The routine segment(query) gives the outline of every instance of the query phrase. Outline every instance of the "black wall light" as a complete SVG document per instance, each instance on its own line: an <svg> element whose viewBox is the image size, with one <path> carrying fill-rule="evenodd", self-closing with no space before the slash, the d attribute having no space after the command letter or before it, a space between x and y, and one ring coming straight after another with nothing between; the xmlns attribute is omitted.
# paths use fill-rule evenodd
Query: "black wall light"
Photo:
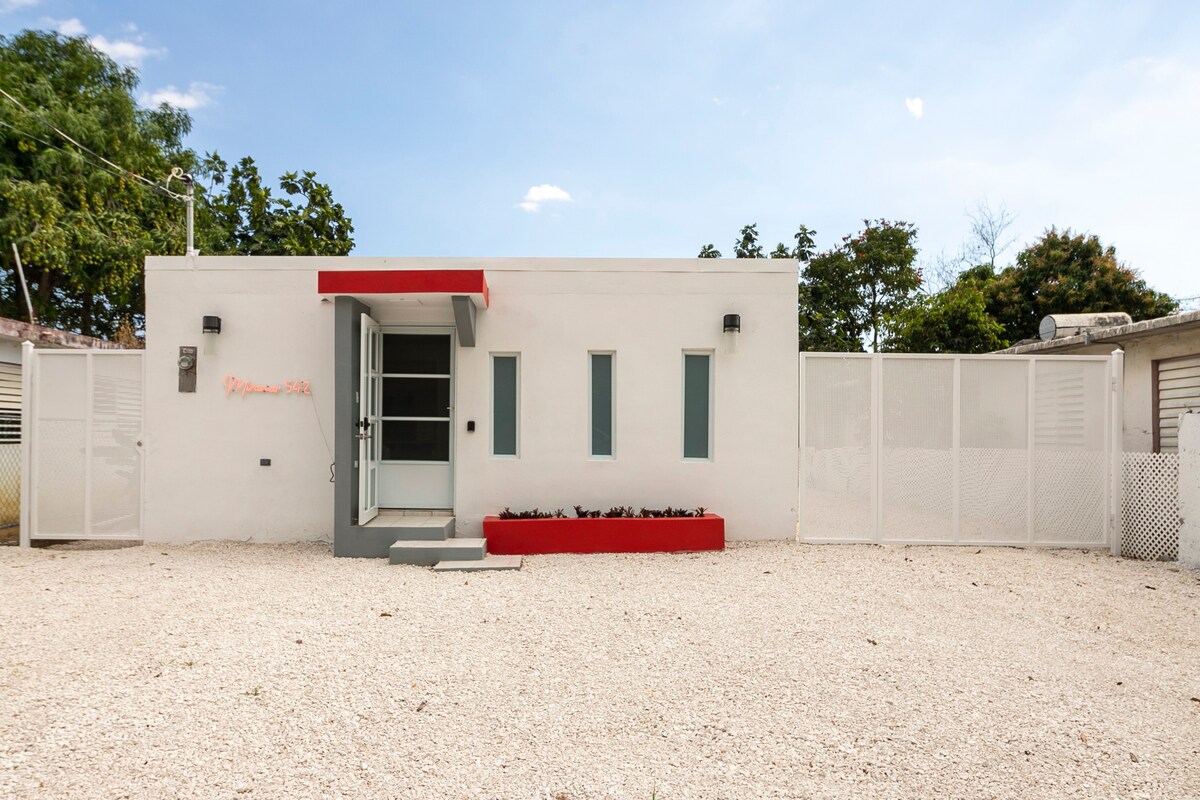
<svg viewBox="0 0 1200 800"><path fill-rule="evenodd" d="M724 332L740 332L741 328L741 319L739 314L725 314L723 321L723 326Z"/></svg>
<svg viewBox="0 0 1200 800"><path fill-rule="evenodd" d="M205 315L202 321L202 332L205 334L220 334L222 323L220 316L211 316Z"/></svg>

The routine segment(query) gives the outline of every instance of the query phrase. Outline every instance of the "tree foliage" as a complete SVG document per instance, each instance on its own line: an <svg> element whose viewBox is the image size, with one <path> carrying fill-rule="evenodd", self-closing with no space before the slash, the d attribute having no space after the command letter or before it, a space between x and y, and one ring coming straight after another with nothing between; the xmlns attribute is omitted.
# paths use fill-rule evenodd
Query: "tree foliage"
<svg viewBox="0 0 1200 800"><path fill-rule="evenodd" d="M987 313L985 296L978 287L968 283L960 286L955 286L933 295L922 295L893 315L883 347L887 352L928 353L986 353L1007 347L1009 342L1003 338L1003 326Z"/></svg>
<svg viewBox="0 0 1200 800"><path fill-rule="evenodd" d="M1005 339L1015 341L1036 335L1040 320L1048 314L1124 311L1137 320L1167 315L1177 310L1178 304L1167 295L1152 289L1134 270L1118 263L1114 246L1104 246L1096 235L1073 234L1068 228L1062 232L1051 227L1034 243L1018 254L1015 265L990 276L980 270L965 273L961 281L982 285L988 313L1002 325Z"/></svg>
<svg viewBox="0 0 1200 800"><path fill-rule="evenodd" d="M0 314L19 318L26 315L9 242L18 244L38 321L92 335L113 336L123 320L139 322L144 303L143 262L147 254L183 251L182 207L128 173L104 164L95 154L148 179L161 181L174 165L190 170L194 156L181 144L192 123L186 112L165 106L144 110L133 100L137 74L96 51L83 38L65 38L52 33L29 31L0 39L0 85L22 105L0 97L0 262L5 267L0 285ZM67 135L92 153L66 141L54 129Z"/></svg>
<svg viewBox="0 0 1200 800"><path fill-rule="evenodd" d="M243 255L347 255L353 247L353 227L341 204L334 201L329 186L317 181L314 172L288 172L280 177L280 187L286 197L273 197L271 188L264 185L253 159L246 156L231 168L218 154L212 153L205 158L200 170L211 182L200 211L202 235L197 239L203 250L218 254Z"/></svg>
<svg viewBox="0 0 1200 800"><path fill-rule="evenodd" d="M860 276L851 254L844 248L837 248L828 252L817 254L803 264L798 289L799 350L803 351L862 352L863 321Z"/></svg>
<svg viewBox="0 0 1200 800"><path fill-rule="evenodd" d="M749 224L742 228L739 239L734 246L735 258L764 258L763 246L758 242L757 224Z"/></svg>
<svg viewBox="0 0 1200 800"><path fill-rule="evenodd" d="M703 246L697 257L700 258L721 258L722 256L721 252L716 249L714 245L710 243Z"/></svg>
<svg viewBox="0 0 1200 800"><path fill-rule="evenodd" d="M802 266L798 296L800 350L861 351L864 339L869 339L873 350L878 351L891 319L908 304L921 283L920 272L914 267L916 230L910 223L881 220L864 220L864 229L855 235L844 237L840 246L828 252L814 255Z"/></svg>
<svg viewBox="0 0 1200 800"><path fill-rule="evenodd" d="M280 178L281 197L264 187L252 159L244 159L231 170L215 153L203 162L183 142L193 123L187 112L164 104L152 109L141 108L135 99L138 77L132 69L120 66L80 37L71 38L48 32L28 31L0 39L0 87L14 98L0 97L0 315L23 318L26 313L10 244L18 245L38 322L105 338L143 327L145 256L184 253L185 212L183 203L163 189L172 168L207 174L212 180L210 197L197 186L196 242L204 252L284 255L305 254L347 254L353 245L351 221L312 172L288 173Z"/></svg>

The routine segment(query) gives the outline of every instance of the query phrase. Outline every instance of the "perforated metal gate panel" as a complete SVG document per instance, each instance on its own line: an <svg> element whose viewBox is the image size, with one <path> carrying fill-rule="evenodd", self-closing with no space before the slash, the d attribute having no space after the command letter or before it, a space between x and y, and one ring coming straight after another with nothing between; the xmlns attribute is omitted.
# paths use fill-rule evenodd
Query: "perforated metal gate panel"
<svg viewBox="0 0 1200 800"><path fill-rule="evenodd" d="M32 477L26 490L28 536L32 539L139 539L142 534L142 466L141 443L143 404L143 368L141 351L32 351L28 351L30 384L26 393L28 475Z"/></svg>
<svg viewBox="0 0 1200 800"><path fill-rule="evenodd" d="M801 451L802 515L813 530L820 530L822 539L856 541L871 538L874 529L873 512L872 454L874 442L872 432L872 374L870 361L863 359L813 359L805 359L802 365L801 408L801 428L807 432L807 446Z"/></svg>
<svg viewBox="0 0 1200 800"><path fill-rule="evenodd" d="M1107 357L1055 357L827 354L801 353L801 431L800 536L807 541L839 541L1068 546L1105 546L1112 540L1113 518L1114 433L1114 362Z"/></svg>

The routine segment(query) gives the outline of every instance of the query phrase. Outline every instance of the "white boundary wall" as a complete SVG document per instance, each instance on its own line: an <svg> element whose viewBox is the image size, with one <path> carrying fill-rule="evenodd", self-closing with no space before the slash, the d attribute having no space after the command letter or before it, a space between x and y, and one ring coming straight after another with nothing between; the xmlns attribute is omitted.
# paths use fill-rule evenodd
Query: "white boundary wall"
<svg viewBox="0 0 1200 800"><path fill-rule="evenodd" d="M1180 453L1178 489L1180 525L1178 539L1178 561L1200 570L1200 414L1191 413L1181 416Z"/></svg>
<svg viewBox="0 0 1200 800"><path fill-rule="evenodd" d="M800 458L799 537L807 542L867 542L1117 548L1121 463L1120 438L1122 353L1106 356L994 356L802 353L800 357Z"/></svg>

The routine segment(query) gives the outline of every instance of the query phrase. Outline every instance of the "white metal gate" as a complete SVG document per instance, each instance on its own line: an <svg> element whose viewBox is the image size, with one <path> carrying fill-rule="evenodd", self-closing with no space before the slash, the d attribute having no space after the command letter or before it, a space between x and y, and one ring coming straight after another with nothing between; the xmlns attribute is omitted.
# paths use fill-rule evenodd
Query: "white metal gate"
<svg viewBox="0 0 1200 800"><path fill-rule="evenodd" d="M37 539L142 539L142 492L143 352L134 350L36 350L26 342L23 357L22 475L21 544Z"/></svg>
<svg viewBox="0 0 1200 800"><path fill-rule="evenodd" d="M811 542L875 542L1072 547L1113 547L1117 540L1120 476L1120 382L1123 356L998 356L802 353L800 359L800 539Z"/></svg>

